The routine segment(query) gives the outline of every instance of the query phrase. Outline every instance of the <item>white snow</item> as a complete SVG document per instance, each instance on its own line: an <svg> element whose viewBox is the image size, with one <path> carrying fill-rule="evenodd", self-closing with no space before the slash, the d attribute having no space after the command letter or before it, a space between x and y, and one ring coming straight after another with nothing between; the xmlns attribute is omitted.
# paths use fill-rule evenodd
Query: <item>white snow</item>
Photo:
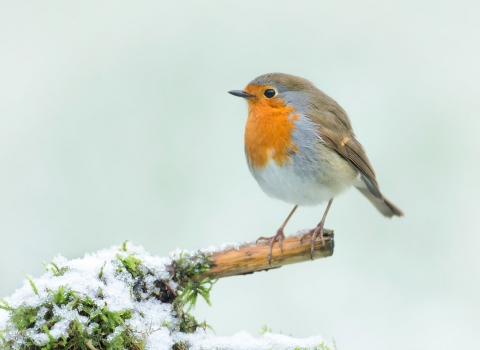
<svg viewBox="0 0 480 350"><path fill-rule="evenodd" d="M38 291L38 296L33 290L28 281L11 296L4 298L11 307L15 308L22 304L26 306L39 307L48 297L47 289L55 290L62 286L69 290L73 290L88 296L100 307L106 306L111 311L132 310L132 318L125 320L125 327L146 335L146 350L155 350L170 349L174 343L182 341L189 343L189 349L236 349L293 349L297 347L312 349L319 346L324 340L319 336L302 339L294 338L285 335L266 333L261 336L255 336L243 331L230 336L217 336L200 329L195 333L190 334L174 331L179 321L173 314L172 305L153 298L138 302L132 295L132 290L135 280L125 269L118 271L121 262L116 258L117 254L123 257L135 252L135 257L142 260L142 265L155 275L145 275L144 282L148 290L153 290L155 281L170 278L166 266L172 259L180 254L180 250L174 251L168 259L152 256L141 247L127 243L127 252L121 251L119 245L94 253L86 254L84 258L68 260L60 255L56 256L53 261L58 268L67 268L63 275L55 276L50 270L38 278L32 279ZM98 325L94 323L89 323L87 317L81 315L75 310L64 305L54 307L53 313L61 319L50 330L50 335L57 339L63 336L68 337L67 329L71 321L76 319L91 333ZM36 327L25 330L24 335L30 335L38 345L45 345L49 339L47 334L42 331L44 321L43 316L48 309L41 309L37 317ZM3 333L6 338L10 339L19 332L8 321L11 313L0 308L0 330L7 330ZM211 247L201 251L206 252L221 251L232 247L237 249L241 245L232 243L223 245L219 248ZM14 348L20 349L24 341L23 336L17 336L14 342ZM124 329L118 326L108 339L112 339ZM103 266L102 278L98 277ZM171 287L176 289L176 284L172 282Z"/></svg>
<svg viewBox="0 0 480 350"><path fill-rule="evenodd" d="M323 341L322 336L317 336L301 339L291 337L286 335L266 333L262 336L254 336L245 331L241 331L231 336L216 336L202 332L197 332L196 334L183 336L188 340L191 345L190 350L211 349L234 350L250 350L254 349L258 350L281 349L288 349L303 348L312 349L319 346Z"/></svg>

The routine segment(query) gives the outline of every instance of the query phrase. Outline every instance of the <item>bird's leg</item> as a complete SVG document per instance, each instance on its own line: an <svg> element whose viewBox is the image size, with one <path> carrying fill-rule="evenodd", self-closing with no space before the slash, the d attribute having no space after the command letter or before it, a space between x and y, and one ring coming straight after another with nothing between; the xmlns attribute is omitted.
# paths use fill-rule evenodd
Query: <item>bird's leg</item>
<svg viewBox="0 0 480 350"><path fill-rule="evenodd" d="M259 237L256 242L260 240L270 240L269 246L268 261L271 267L272 250L274 244L277 239L279 243L279 247L283 254L283 249L282 242L285 237L284 230L285 227L292 216L296 210L298 206L297 204L292 210L284 222L273 237Z"/></svg>
<svg viewBox="0 0 480 350"><path fill-rule="evenodd" d="M311 258L313 261L313 256L316 237L317 237L319 234L322 242L322 246L325 246L324 235L324 226L325 220L331 205L333 201L333 198L329 200L329 201L321 221L319 223L315 228L311 230L300 239L301 244L305 236L312 235L311 240Z"/></svg>

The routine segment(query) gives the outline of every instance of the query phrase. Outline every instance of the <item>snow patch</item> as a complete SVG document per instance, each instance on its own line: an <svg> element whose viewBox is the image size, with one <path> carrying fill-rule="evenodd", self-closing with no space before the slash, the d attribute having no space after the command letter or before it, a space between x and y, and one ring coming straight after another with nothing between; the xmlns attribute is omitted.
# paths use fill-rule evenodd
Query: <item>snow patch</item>
<svg viewBox="0 0 480 350"><path fill-rule="evenodd" d="M143 289L155 290L157 280L169 280L170 276L166 266L184 251L176 250L168 257L164 258L152 256L141 247L127 243L127 253L118 246L87 254L81 259L68 260L59 254L53 260L53 264L46 266L52 268L40 277L32 280L38 292L34 292L29 281L25 281L23 286L5 300L11 308L30 307L38 309L35 326L24 331L21 336L10 321L11 312L0 308L0 329L6 339L12 339L13 349L21 349L25 342L25 336L29 336L39 346L47 344L50 337L57 339L69 336L68 330L72 321L77 320L84 328L87 334L91 334L100 325L79 314L78 310L67 305L55 305L52 310L55 317L61 319L50 328L49 335L42 330L46 322L44 316L49 310L42 306L49 297L49 292L63 287L67 291L73 291L91 299L100 308L106 308L110 311L130 310L132 317L125 320L124 326L118 326L107 338L112 341L127 328L145 336L146 350L156 350L171 349L175 343L184 342L190 350L229 349L235 350L260 349L293 349L297 348L318 349L323 340L320 336L300 339L278 334L265 333L261 336L255 336L243 331L230 336L217 336L206 332L200 328L194 333L189 334L178 331L179 320L170 303L163 303L155 298L140 300L134 296L132 291L138 279L123 268L118 256L124 258L128 255L134 253L135 258L140 259L142 268L147 269L150 273L142 277ZM210 247L200 252L216 252L228 249L238 249L242 244L230 243L215 247ZM178 287L172 280L169 284L174 290ZM137 292L143 296L141 290Z"/></svg>

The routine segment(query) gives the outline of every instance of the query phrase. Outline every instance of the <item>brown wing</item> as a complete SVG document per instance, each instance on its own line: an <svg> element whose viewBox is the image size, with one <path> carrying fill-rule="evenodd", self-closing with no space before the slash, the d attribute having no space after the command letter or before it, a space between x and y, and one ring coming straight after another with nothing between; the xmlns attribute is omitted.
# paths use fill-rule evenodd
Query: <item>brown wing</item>
<svg viewBox="0 0 480 350"><path fill-rule="evenodd" d="M383 197L379 190L379 188L372 165L371 165L361 144L355 139L353 133L346 137L345 133L338 133L326 128L322 127L320 129L320 135L326 144L351 163L360 173L366 185L372 194L378 199L383 200Z"/></svg>

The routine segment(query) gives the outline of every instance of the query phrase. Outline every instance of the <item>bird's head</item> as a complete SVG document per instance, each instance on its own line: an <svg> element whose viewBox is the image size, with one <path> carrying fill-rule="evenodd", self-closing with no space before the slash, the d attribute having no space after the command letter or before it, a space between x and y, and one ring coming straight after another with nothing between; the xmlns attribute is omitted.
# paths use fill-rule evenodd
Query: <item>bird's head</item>
<svg viewBox="0 0 480 350"><path fill-rule="evenodd" d="M250 106L268 107L273 108L292 107L296 110L301 110L306 108L310 99L314 96L315 92L318 91L311 82L303 78L283 73L270 73L258 77L253 80L246 86L244 90L233 90L228 93L246 99Z"/></svg>

